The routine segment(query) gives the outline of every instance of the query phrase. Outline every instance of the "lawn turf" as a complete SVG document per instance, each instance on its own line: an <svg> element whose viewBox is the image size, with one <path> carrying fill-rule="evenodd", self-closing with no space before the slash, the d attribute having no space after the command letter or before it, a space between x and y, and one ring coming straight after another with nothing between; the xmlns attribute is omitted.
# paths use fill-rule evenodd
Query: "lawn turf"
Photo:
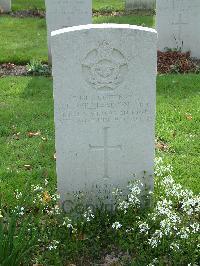
<svg viewBox="0 0 200 266"><path fill-rule="evenodd" d="M1 35L0 48L0 63L9 62L20 64L24 64L28 62L34 58L42 61L47 62L47 46L46 27L46 23L45 19L31 18L15 18L8 16L0 16L0 31Z"/></svg>
<svg viewBox="0 0 200 266"><path fill-rule="evenodd" d="M45 8L45 4L44 0L12 0L12 10L14 11L21 10L34 9L38 8L36 9L44 10ZM95 10L99 10L106 7L110 7L117 11L120 10L124 10L125 2L125 0L94 0L92 1L93 5L93 9Z"/></svg>
<svg viewBox="0 0 200 266"><path fill-rule="evenodd" d="M54 137L53 116L52 83L52 78L34 77L8 77L0 79L0 122L1 120L0 129L0 191L6 193L8 203L10 200L10 193L18 187L19 189L24 186L26 182L30 180L31 184L39 183L46 178L51 180L50 185L55 185ZM41 131L41 135L30 138L27 133L31 132L33 133Z"/></svg>
<svg viewBox="0 0 200 266"><path fill-rule="evenodd" d="M37 9L44 10L45 8L45 4L44 0L12 0L12 11L23 10Z"/></svg>
<svg viewBox="0 0 200 266"><path fill-rule="evenodd" d="M56 176L54 154L55 150L54 143L53 108L52 87L52 79L43 77L6 77L0 79L0 151L0 190L4 195L8 203L12 204L12 194L15 189L22 189L28 180L32 184L36 184L44 182L45 177L49 180L49 186L54 187L56 183ZM157 155L162 157L173 166L175 180L180 183L185 187L192 189L196 193L200 191L200 168L199 145L200 105L200 75L164 75L158 77L157 102L157 117L156 136L168 146L168 150L164 151L157 151ZM41 132L39 136L28 137L28 132Z"/></svg>
<svg viewBox="0 0 200 266"><path fill-rule="evenodd" d="M125 7L125 0L94 0L92 1L93 5L93 9L95 10L99 10L104 9L107 7L107 8L111 8L116 11L124 11Z"/></svg>
<svg viewBox="0 0 200 266"><path fill-rule="evenodd" d="M102 16L94 17L93 19L93 23L111 23L126 24L142 26L147 27L154 27L155 23L154 21L154 17L152 16L142 16L130 15L127 15L123 16Z"/></svg>
<svg viewBox="0 0 200 266"><path fill-rule="evenodd" d="M0 16L0 31L1 35L0 50L0 63L9 62L17 64L24 64L29 63L31 59L35 59L40 60L43 62L48 62L47 51L46 23L45 19L31 18L15 18L8 16ZM101 16L99 17L94 17L93 20L94 23L118 23L133 24L147 26L151 27L154 25L154 21L153 16L125 16L107 17Z"/></svg>
<svg viewBox="0 0 200 266"><path fill-rule="evenodd" d="M200 137L200 75L191 74L183 75L163 75L158 77L157 88L157 120L156 135L162 141L168 145L169 151L160 154L171 164L172 164L175 172L176 180L177 181L186 187L190 188L196 192L200 192L200 145L199 141Z"/></svg>

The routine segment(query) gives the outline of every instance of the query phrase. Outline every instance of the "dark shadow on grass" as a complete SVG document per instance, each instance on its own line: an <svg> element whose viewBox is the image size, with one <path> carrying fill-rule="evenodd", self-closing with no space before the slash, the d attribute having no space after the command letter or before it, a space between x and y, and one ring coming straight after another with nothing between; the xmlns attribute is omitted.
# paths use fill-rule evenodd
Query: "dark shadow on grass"
<svg viewBox="0 0 200 266"><path fill-rule="evenodd" d="M52 93L53 87L53 82L52 77L47 77L37 76L33 76L35 77L31 77L29 82L27 86L24 90L21 95L22 98L29 99L34 98L32 99L39 100L43 100L52 101L52 97L53 91Z"/></svg>
<svg viewBox="0 0 200 266"><path fill-rule="evenodd" d="M159 96L169 98L170 101L175 101L179 99L183 99L192 98L198 94L199 94L200 90L200 75L198 74L170 74L166 75L158 75L157 80L157 96Z"/></svg>

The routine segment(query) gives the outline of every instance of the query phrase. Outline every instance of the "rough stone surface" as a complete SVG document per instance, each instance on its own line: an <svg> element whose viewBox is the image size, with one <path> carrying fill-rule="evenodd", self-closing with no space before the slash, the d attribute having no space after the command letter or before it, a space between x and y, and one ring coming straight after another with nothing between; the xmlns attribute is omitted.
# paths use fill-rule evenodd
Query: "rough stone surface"
<svg viewBox="0 0 200 266"><path fill-rule="evenodd" d="M194 57L200 58L200 0L157 0L157 17L156 21L159 40L158 43L158 48L162 51L166 48L180 49L183 51L191 51L191 55Z"/></svg>
<svg viewBox="0 0 200 266"><path fill-rule="evenodd" d="M125 6L126 10L129 10L127 11L138 9L138 10L142 9L147 10L154 9L155 7L155 0L126 0L125 2Z"/></svg>
<svg viewBox="0 0 200 266"><path fill-rule="evenodd" d="M0 13L7 13L11 11L11 0L0 0Z"/></svg>
<svg viewBox="0 0 200 266"><path fill-rule="evenodd" d="M72 191L82 191L91 192L95 188L124 186L137 175L149 188L153 188L153 177L154 143L155 139L154 134L156 86L156 59L157 35L155 30L136 26L111 24L77 26L52 32L52 43L54 90L56 141L58 188L63 202Z"/></svg>
<svg viewBox="0 0 200 266"><path fill-rule="evenodd" d="M92 23L92 1L90 0L45 0L46 10L46 19L48 35L48 42L49 60L50 64L51 62L51 54L50 39L51 33L52 31L67 27L87 24Z"/></svg>

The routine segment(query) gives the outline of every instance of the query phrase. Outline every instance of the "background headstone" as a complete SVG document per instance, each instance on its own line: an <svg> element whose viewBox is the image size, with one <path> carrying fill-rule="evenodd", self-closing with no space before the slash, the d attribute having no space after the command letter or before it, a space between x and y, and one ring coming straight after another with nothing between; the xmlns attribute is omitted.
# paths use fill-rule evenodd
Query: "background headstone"
<svg viewBox="0 0 200 266"><path fill-rule="evenodd" d="M48 35L48 47L49 59L49 63L51 63L51 53L50 40L51 32L55 30L67 27L79 25L90 24L92 23L92 0L45 0L46 12L46 19Z"/></svg>
<svg viewBox="0 0 200 266"><path fill-rule="evenodd" d="M127 11L136 10L142 10L142 9L146 10L150 10L155 9L156 3L155 5L156 0L125 0L125 8Z"/></svg>
<svg viewBox="0 0 200 266"><path fill-rule="evenodd" d="M157 35L155 30L136 26L111 24L102 24L100 25L88 25L59 30L52 33L52 52L54 87L54 98L56 137L58 188L61 195L62 201L66 200L67 193L82 191L91 191L94 187L101 188L105 186L109 187L124 186L137 175L151 190L153 186L154 143L155 139L154 135L156 88L156 69ZM145 170L147 179L143 179Z"/></svg>
<svg viewBox="0 0 200 266"><path fill-rule="evenodd" d="M7 13L11 11L11 0L0 0L0 13Z"/></svg>
<svg viewBox="0 0 200 266"><path fill-rule="evenodd" d="M157 16L156 20L158 35L158 49L162 51L166 48L175 49L173 48L180 49L183 51L191 51L191 55L194 57L200 58L200 0L157 0Z"/></svg>

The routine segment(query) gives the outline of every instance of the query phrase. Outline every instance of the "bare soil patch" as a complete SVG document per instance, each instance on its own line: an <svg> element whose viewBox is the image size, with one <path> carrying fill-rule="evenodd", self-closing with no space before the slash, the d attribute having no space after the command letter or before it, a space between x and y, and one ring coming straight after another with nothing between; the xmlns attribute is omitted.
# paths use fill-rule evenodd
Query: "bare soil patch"
<svg viewBox="0 0 200 266"><path fill-rule="evenodd" d="M12 12L9 14L13 17L16 17L21 18L30 17L45 18L45 11L36 9L32 9L34 10L21 10L13 12Z"/></svg>
<svg viewBox="0 0 200 266"><path fill-rule="evenodd" d="M0 77L7 76L23 76L27 75L27 70L26 66L22 65L17 65L10 63L5 63L0 65Z"/></svg>
<svg viewBox="0 0 200 266"><path fill-rule="evenodd" d="M200 60L193 58L191 58L190 53L191 52L170 51L164 52L158 51L158 73L162 74L177 73L185 74L186 73L199 73L200 71Z"/></svg>

